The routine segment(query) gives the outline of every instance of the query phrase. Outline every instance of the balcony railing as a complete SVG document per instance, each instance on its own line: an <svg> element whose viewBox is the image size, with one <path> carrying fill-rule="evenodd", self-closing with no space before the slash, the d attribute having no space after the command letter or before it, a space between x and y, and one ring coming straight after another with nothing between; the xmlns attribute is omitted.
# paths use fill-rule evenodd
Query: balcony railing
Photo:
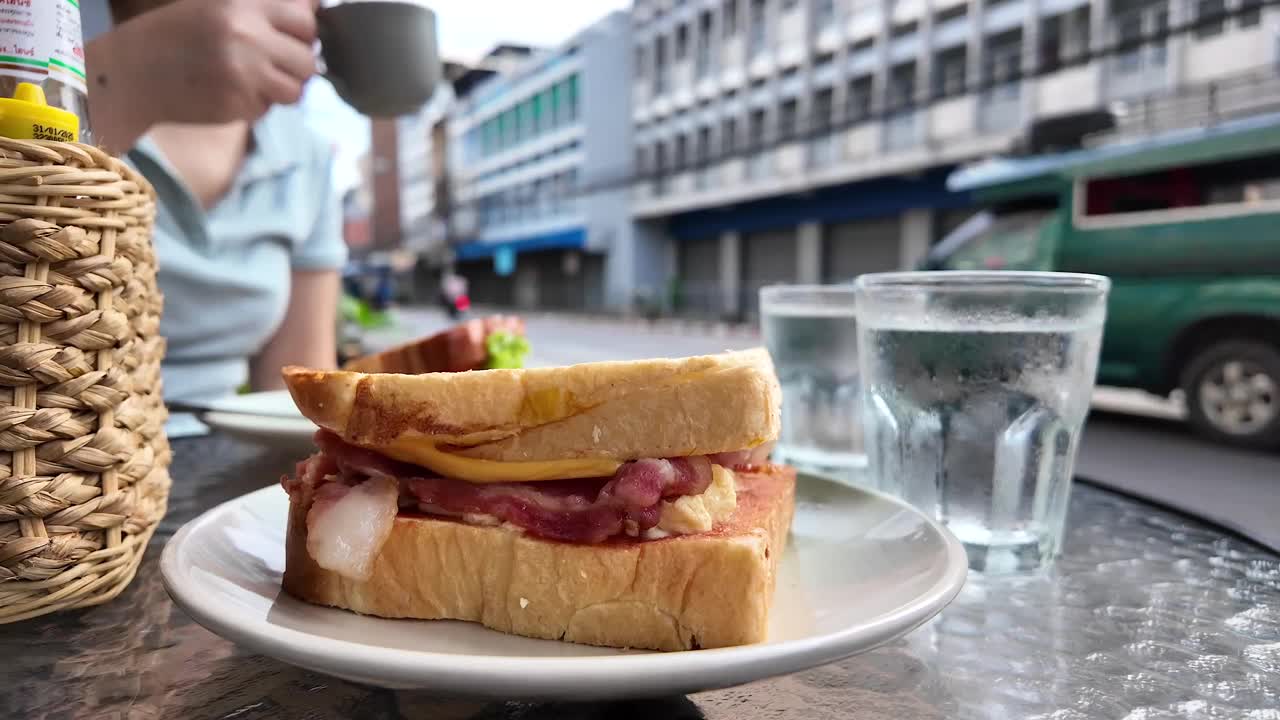
<svg viewBox="0 0 1280 720"><path fill-rule="evenodd" d="M808 163L811 168L825 168L835 164L838 159L838 144L837 137L829 131L816 135L810 140L808 148Z"/></svg>
<svg viewBox="0 0 1280 720"><path fill-rule="evenodd" d="M979 103L978 124L980 131L988 133L996 133L1012 131L1020 127L1022 123L1022 84L1019 80L991 86L983 91Z"/></svg>
<svg viewBox="0 0 1280 720"><path fill-rule="evenodd" d="M908 109L891 114L884 121L884 150L889 151L899 151L909 149L918 145L921 139L920 126L920 111L913 109Z"/></svg>

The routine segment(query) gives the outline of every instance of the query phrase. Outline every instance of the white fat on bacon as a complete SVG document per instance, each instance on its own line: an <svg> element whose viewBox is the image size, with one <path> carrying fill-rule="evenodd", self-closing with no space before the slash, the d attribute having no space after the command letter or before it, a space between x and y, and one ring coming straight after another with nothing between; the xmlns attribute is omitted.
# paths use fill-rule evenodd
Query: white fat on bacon
<svg viewBox="0 0 1280 720"><path fill-rule="evenodd" d="M313 503L307 515L307 551L319 566L353 580L366 580L372 575L374 562L392 530L398 510L399 484L392 478L374 477L353 487L340 483L327 483L316 490Z"/></svg>

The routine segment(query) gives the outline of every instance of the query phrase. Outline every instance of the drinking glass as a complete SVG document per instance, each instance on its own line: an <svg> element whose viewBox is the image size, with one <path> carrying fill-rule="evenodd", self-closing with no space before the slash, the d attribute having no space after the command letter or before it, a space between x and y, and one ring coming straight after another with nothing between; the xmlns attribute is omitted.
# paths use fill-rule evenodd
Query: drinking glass
<svg viewBox="0 0 1280 720"><path fill-rule="evenodd" d="M854 289L852 284L823 286L813 285L771 286L760 289L760 304L764 339L772 356L783 391L782 428L774 458L805 471L821 473L854 484L863 483L866 460L863 448Z"/></svg>
<svg viewBox="0 0 1280 720"><path fill-rule="evenodd" d="M1077 447L1094 385L1109 285L1105 277L1078 274L1014 272L915 272L863 275L855 282L870 477L878 487L896 494L942 521L966 547L971 569L993 573L1027 571L1046 567L1059 552Z"/></svg>

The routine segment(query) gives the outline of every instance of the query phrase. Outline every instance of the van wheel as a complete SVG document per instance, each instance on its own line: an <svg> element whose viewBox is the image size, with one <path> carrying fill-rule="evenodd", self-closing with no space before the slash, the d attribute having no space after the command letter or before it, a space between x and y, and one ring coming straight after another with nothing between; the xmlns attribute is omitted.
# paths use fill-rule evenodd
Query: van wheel
<svg viewBox="0 0 1280 720"><path fill-rule="evenodd" d="M1186 398L1191 423L1200 433L1213 439L1245 447L1260 448L1280 448L1280 348L1267 343L1249 340L1225 340L1213 343L1200 350L1187 365L1182 377L1181 386Z"/></svg>

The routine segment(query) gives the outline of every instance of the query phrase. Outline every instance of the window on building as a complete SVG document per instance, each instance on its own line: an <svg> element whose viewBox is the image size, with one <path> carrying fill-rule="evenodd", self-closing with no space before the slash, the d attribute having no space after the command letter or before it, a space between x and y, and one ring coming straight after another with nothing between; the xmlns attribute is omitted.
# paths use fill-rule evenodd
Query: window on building
<svg viewBox="0 0 1280 720"><path fill-rule="evenodd" d="M795 137L797 130L797 123L799 108L798 100L794 99L788 99L782 103L779 111L778 128L778 136L781 141L786 141Z"/></svg>
<svg viewBox="0 0 1280 720"><path fill-rule="evenodd" d="M567 107L568 117L567 122L577 122L579 115L579 78L576 74L571 76L563 82L565 89L565 102Z"/></svg>
<svg viewBox="0 0 1280 720"><path fill-rule="evenodd" d="M837 20L836 15L836 0L815 0L814 5L814 10L813 23L815 30L822 30L835 24Z"/></svg>
<svg viewBox="0 0 1280 720"><path fill-rule="evenodd" d="M712 15L710 11L705 11L699 15L698 30L696 41L696 68L698 76L704 76L709 72L711 64L711 51L713 38L712 27Z"/></svg>
<svg viewBox="0 0 1280 720"><path fill-rule="evenodd" d="M762 108L751 112L749 119L748 138L748 143L747 150L750 152L755 152L763 149L765 144L766 112Z"/></svg>
<svg viewBox="0 0 1280 720"><path fill-rule="evenodd" d="M891 68L889 75L887 89L886 106L889 111L905 111L914 107L916 100L916 64L912 62L907 62Z"/></svg>
<svg viewBox="0 0 1280 720"><path fill-rule="evenodd" d="M847 99L847 114L849 119L854 122L862 122L871 116L873 108L873 83L871 75L865 75L852 80L849 85Z"/></svg>
<svg viewBox="0 0 1280 720"><path fill-rule="evenodd" d="M564 121L564 114L563 101L559 83L550 87L548 91L548 129L554 129L559 127Z"/></svg>
<svg viewBox="0 0 1280 720"><path fill-rule="evenodd" d="M729 156L737 151L739 142L738 133L737 118L729 117L724 120L722 126L720 142L722 155Z"/></svg>
<svg viewBox="0 0 1280 720"><path fill-rule="evenodd" d="M547 130L544 108L547 93L544 91L537 94L530 100L532 129L535 135L539 135Z"/></svg>
<svg viewBox="0 0 1280 720"><path fill-rule="evenodd" d="M1196 0L1195 9L1195 22L1196 26L1194 32L1196 38L1201 39L1209 38L1222 34L1225 28L1225 20L1226 4L1225 0Z"/></svg>
<svg viewBox="0 0 1280 720"><path fill-rule="evenodd" d="M533 136L532 111L531 101L525 101L520 103L516 107L516 128L517 126L516 139L517 143L523 142Z"/></svg>
<svg viewBox="0 0 1280 720"><path fill-rule="evenodd" d="M710 161L711 155L712 130L710 126L702 126L697 133L697 140L695 146L695 151L694 162L696 167L702 167Z"/></svg>
<svg viewBox="0 0 1280 720"><path fill-rule="evenodd" d="M992 94L1013 97L1017 95L1019 83L1022 75L1022 37L1020 28L989 38L983 65L983 84Z"/></svg>
<svg viewBox="0 0 1280 720"><path fill-rule="evenodd" d="M647 69L646 60L647 62L647 54L645 46L640 45L635 48L634 59L635 66L634 73L637 80L642 80L646 77Z"/></svg>
<svg viewBox="0 0 1280 720"><path fill-rule="evenodd" d="M1089 51L1090 35L1090 6L1086 5L1069 12L1043 19L1041 23L1040 46L1038 61L1038 68L1042 70L1053 70L1065 63L1086 55Z"/></svg>
<svg viewBox="0 0 1280 720"><path fill-rule="evenodd" d="M662 194L665 189L665 175L668 169L667 164L667 145L662 141L655 143L653 172L655 177L655 182L654 189L656 194Z"/></svg>
<svg viewBox="0 0 1280 720"><path fill-rule="evenodd" d="M682 23L676 28L675 39L675 60L677 63L686 59L688 52L689 33L687 24Z"/></svg>
<svg viewBox="0 0 1280 720"><path fill-rule="evenodd" d="M750 53L754 55L765 50L767 38L767 23L766 0L750 0Z"/></svg>
<svg viewBox="0 0 1280 720"><path fill-rule="evenodd" d="M688 138L686 134L681 133L676 137L673 161L673 170L679 172L685 169L688 165L689 160L688 151Z"/></svg>
<svg viewBox="0 0 1280 720"><path fill-rule="evenodd" d="M933 93L935 97L946 98L964 94L966 86L967 62L967 53L964 45L947 49L938 54L934 64Z"/></svg>
<svg viewBox="0 0 1280 720"><path fill-rule="evenodd" d="M1280 153L1272 153L1248 158L1125 176L1104 178L1087 181L1085 185L1085 214L1090 217L1122 215L1128 213L1163 211L1176 212L1208 207L1235 207L1242 213L1259 212L1275 207L1280 201Z"/></svg>
<svg viewBox="0 0 1280 720"><path fill-rule="evenodd" d="M829 131L833 123L834 103L834 88L827 87L819 89L815 95L810 126L815 133L825 133Z"/></svg>
<svg viewBox="0 0 1280 720"><path fill-rule="evenodd" d="M496 132L497 138L496 149L499 151L505 150L509 145L510 141L509 126L509 113L505 112L499 114L496 119Z"/></svg>
<svg viewBox="0 0 1280 720"><path fill-rule="evenodd" d="M851 54L856 54L871 50L874 47L875 37L865 37L857 40L850 45L850 50Z"/></svg>
<svg viewBox="0 0 1280 720"><path fill-rule="evenodd" d="M739 21L738 13L739 0L725 0L722 8L723 18L723 33L726 38L731 37L737 34Z"/></svg>
<svg viewBox="0 0 1280 720"><path fill-rule="evenodd" d="M660 36L655 40L654 55L654 75L653 82L655 94L661 94L665 91L667 84L667 40L665 36Z"/></svg>
<svg viewBox="0 0 1280 720"><path fill-rule="evenodd" d="M937 12L935 16L935 25L940 25L948 22L966 17L967 13L967 3L963 3Z"/></svg>
<svg viewBox="0 0 1280 720"><path fill-rule="evenodd" d="M800 4L800 0L783 0L782 7L784 12L791 12L799 9Z"/></svg>
<svg viewBox="0 0 1280 720"><path fill-rule="evenodd" d="M890 36L893 39L899 39L908 37L914 35L917 31L919 26L917 21L910 21L894 25L891 29Z"/></svg>

